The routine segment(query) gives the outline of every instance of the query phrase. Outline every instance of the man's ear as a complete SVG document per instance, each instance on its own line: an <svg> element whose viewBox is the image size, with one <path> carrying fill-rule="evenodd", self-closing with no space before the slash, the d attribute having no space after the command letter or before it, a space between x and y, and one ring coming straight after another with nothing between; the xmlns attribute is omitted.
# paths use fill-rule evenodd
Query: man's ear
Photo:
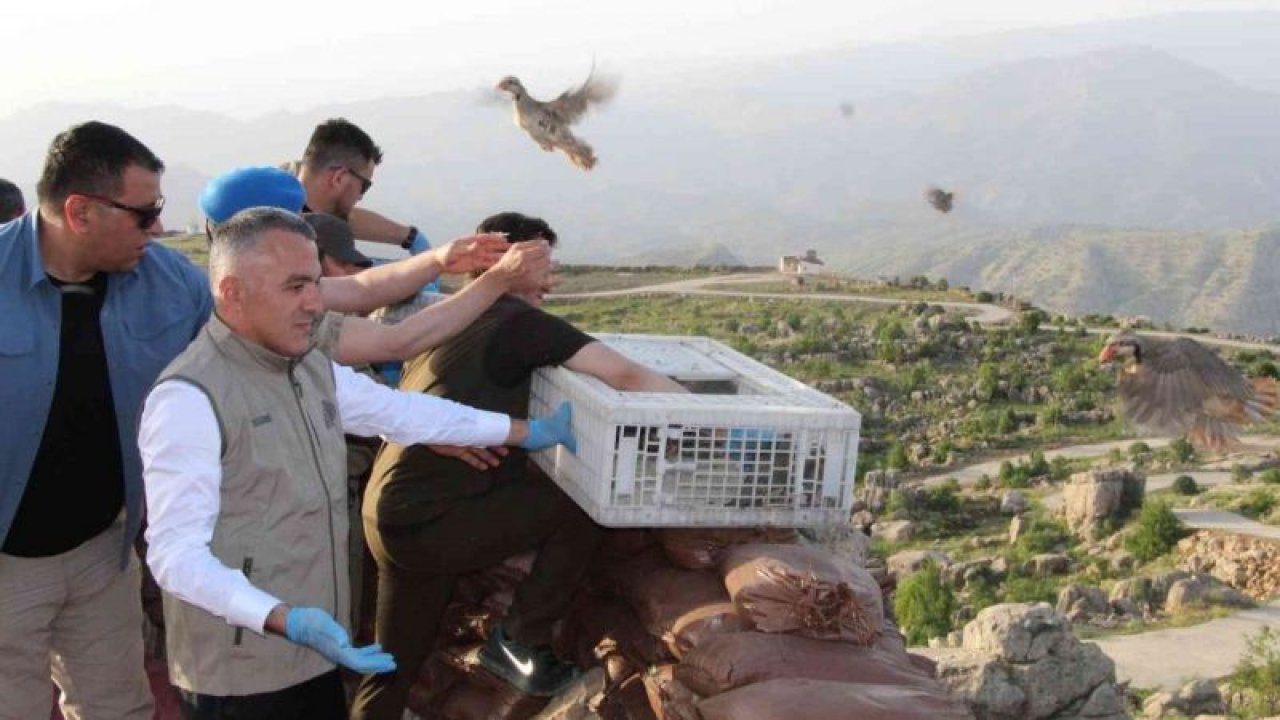
<svg viewBox="0 0 1280 720"><path fill-rule="evenodd" d="M76 233L84 233L87 229L92 202L82 195L71 194L62 203L62 218L67 228Z"/></svg>
<svg viewBox="0 0 1280 720"><path fill-rule="evenodd" d="M219 301L226 309L233 310L242 307L245 301L246 287L244 282L241 278L231 275L224 275L219 281L216 289Z"/></svg>

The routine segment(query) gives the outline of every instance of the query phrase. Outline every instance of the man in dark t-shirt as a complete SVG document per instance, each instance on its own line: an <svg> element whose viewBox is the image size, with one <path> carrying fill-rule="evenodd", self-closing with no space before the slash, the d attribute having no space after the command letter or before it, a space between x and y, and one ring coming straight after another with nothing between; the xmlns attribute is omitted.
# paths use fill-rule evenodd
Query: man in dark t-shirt
<svg viewBox="0 0 1280 720"><path fill-rule="evenodd" d="M510 556L536 548L539 554L529 577L517 587L508 617L493 629L479 657L484 666L528 694L551 696L574 680L576 668L556 658L549 648L552 624L561 616L593 555L600 531L595 523L516 449L500 456L487 449L388 445L378 455L363 505L364 527L379 573L375 639L399 661L397 672L363 678L351 713L354 720L399 720L419 667L429 651L458 575L485 569ZM542 291L520 296L505 295L468 328L440 346L408 362L400 389L425 392L481 408L527 417L531 375L539 367L559 365L595 376L620 391L685 392L679 384L622 356L561 319L539 309L551 277ZM482 222L481 232L505 232L510 242L541 237L554 246L557 236L544 221L514 213L501 213Z"/></svg>

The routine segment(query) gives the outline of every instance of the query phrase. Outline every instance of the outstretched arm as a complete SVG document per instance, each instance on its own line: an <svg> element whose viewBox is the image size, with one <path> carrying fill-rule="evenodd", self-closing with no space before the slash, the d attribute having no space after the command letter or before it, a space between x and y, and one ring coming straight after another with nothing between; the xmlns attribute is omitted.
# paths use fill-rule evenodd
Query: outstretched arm
<svg viewBox="0 0 1280 720"><path fill-rule="evenodd" d="M365 313L403 300L413 295L424 285L434 280L442 273L463 273L490 267L511 247L502 234L489 233L462 237L417 255L368 269L351 276L321 278L320 288L326 309L348 313Z"/></svg>
<svg viewBox="0 0 1280 720"><path fill-rule="evenodd" d="M410 226L401 224L375 211L360 207L356 207L351 210L347 219L355 236L362 240L400 246L405 240L408 234Z"/></svg>
<svg viewBox="0 0 1280 720"><path fill-rule="evenodd" d="M617 390L637 392L652 392L683 393L687 391L683 386L670 378L631 360L599 341L594 341L583 347L564 364L569 369L594 376Z"/></svg>
<svg viewBox="0 0 1280 720"><path fill-rule="evenodd" d="M508 250L499 262L461 291L438 303L434 303L395 325L383 325L361 318L350 318L345 322L333 358L345 365L392 360L406 360L439 344L469 325L502 294L530 287L537 287L550 272L550 254L546 241L530 241L507 246Z"/></svg>

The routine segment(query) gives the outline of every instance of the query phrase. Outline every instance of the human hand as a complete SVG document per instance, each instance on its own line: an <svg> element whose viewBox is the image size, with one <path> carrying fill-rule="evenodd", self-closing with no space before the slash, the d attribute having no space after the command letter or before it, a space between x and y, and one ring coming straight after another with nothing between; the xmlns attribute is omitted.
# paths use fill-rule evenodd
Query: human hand
<svg viewBox="0 0 1280 720"><path fill-rule="evenodd" d="M443 273L462 274L487 269L499 261L511 246L503 233L485 233L456 238L434 250Z"/></svg>
<svg viewBox="0 0 1280 720"><path fill-rule="evenodd" d="M427 445L428 449L439 455L458 459L478 470L482 471L498 467L502 458L509 454L509 450L502 446L488 448L478 447L443 445Z"/></svg>
<svg viewBox="0 0 1280 720"><path fill-rule="evenodd" d="M288 611L285 624L285 635L292 642L311 648L330 661L361 674L377 674L390 672L396 669L394 658L390 654L383 652L379 643L358 648L351 645L348 633L329 613L319 608L295 607Z"/></svg>
<svg viewBox="0 0 1280 720"><path fill-rule="evenodd" d="M576 454L576 440L571 431L572 406L567 401L561 403L553 413L542 418L532 418L528 420L528 436L518 445L523 448L536 451L553 447L558 444L562 444L571 452Z"/></svg>
<svg viewBox="0 0 1280 720"><path fill-rule="evenodd" d="M553 269L550 247L545 240L538 239L512 244L499 261L488 272L501 274L506 283L508 292L520 294L540 291L546 286Z"/></svg>

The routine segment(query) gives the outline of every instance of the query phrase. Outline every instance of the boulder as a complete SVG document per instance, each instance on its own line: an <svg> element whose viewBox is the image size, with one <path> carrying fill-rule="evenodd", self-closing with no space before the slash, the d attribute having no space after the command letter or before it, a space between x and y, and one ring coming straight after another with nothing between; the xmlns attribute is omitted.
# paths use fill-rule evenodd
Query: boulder
<svg viewBox="0 0 1280 720"><path fill-rule="evenodd" d="M1039 720L1077 718L1096 720L1118 720L1128 717L1120 689L1116 686L1114 664L1095 644L1079 642L1071 632L1068 619L1047 605L1008 604L987 608L964 628L961 649L937 651L938 677L954 693L963 696L978 720Z"/></svg>
<svg viewBox="0 0 1280 720"><path fill-rule="evenodd" d="M1163 691L1154 693L1146 699L1143 705L1143 716L1152 719L1168 717L1205 717L1226 714L1226 704L1216 683L1208 679L1192 681L1175 692Z"/></svg>
<svg viewBox="0 0 1280 720"><path fill-rule="evenodd" d="M1213 607L1249 608L1257 605L1249 596L1224 584L1208 575L1195 575L1195 576L1177 581L1170 588L1165 599L1164 608L1167 613L1175 613L1191 609L1201 609Z"/></svg>
<svg viewBox="0 0 1280 720"><path fill-rule="evenodd" d="M849 562L858 567L865 567L869 556L871 539L851 522L849 525L820 528L814 530L814 542L829 551L838 558Z"/></svg>
<svg viewBox="0 0 1280 720"><path fill-rule="evenodd" d="M1071 560L1068 555L1057 553L1044 553L1033 556L1028 562L1027 569L1029 574L1034 577L1045 577L1068 574L1071 569Z"/></svg>
<svg viewBox="0 0 1280 720"><path fill-rule="evenodd" d="M1061 613L1074 623L1084 621L1093 616L1110 614L1111 607L1107 594L1100 588L1083 585L1073 584L1065 587L1060 591L1057 601L1056 608L1057 612Z"/></svg>
<svg viewBox="0 0 1280 720"><path fill-rule="evenodd" d="M918 522L907 520L889 520L873 523L872 528L872 537L890 542L905 542L915 537L919 532L921 526Z"/></svg>
<svg viewBox="0 0 1280 720"><path fill-rule="evenodd" d="M1057 651L1072 639L1069 622L1046 604L1015 604L996 605L985 609L964 628L963 648L981 652L1011 663L1034 663Z"/></svg>
<svg viewBox="0 0 1280 720"><path fill-rule="evenodd" d="M1141 505L1145 490L1145 477L1126 468L1109 468L1075 473L1063 488L1062 512L1070 529L1084 539L1094 539L1106 522L1122 520L1137 507Z"/></svg>
<svg viewBox="0 0 1280 720"><path fill-rule="evenodd" d="M1008 532L1010 545L1016 544L1019 539L1028 528L1029 524L1022 515L1016 515L1011 519Z"/></svg>
<svg viewBox="0 0 1280 720"><path fill-rule="evenodd" d="M888 558L887 565L890 572L900 578L918 571L926 562L931 561L940 567L945 569L950 563L950 558L946 554L936 550L910 550L896 553Z"/></svg>
<svg viewBox="0 0 1280 720"><path fill-rule="evenodd" d="M1138 615L1147 613L1154 607L1163 607L1163 597L1156 599L1152 581L1143 577L1136 577L1118 581L1112 588L1109 597L1112 607L1120 614Z"/></svg>
<svg viewBox="0 0 1280 720"><path fill-rule="evenodd" d="M1006 492L1001 498L1000 505L1000 513L1007 515L1017 515L1026 512L1029 506L1029 503L1024 493L1014 490Z"/></svg>

